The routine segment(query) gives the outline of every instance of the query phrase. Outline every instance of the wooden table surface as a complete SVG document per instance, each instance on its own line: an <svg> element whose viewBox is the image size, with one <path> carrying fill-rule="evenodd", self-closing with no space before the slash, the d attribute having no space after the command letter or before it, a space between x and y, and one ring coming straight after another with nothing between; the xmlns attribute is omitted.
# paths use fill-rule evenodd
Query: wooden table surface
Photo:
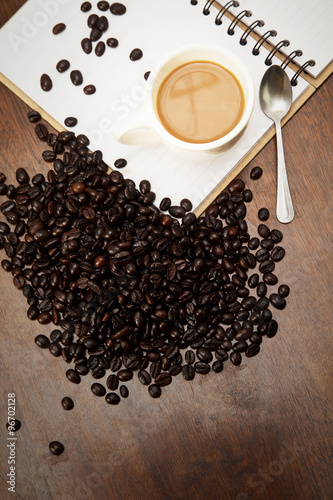
<svg viewBox="0 0 333 500"><path fill-rule="evenodd" d="M278 223L274 215L275 201L276 154L275 140L271 141L240 175L254 193L254 200L249 206L248 221L251 234L256 235L257 209L266 205L271 213L269 225L283 231L286 257L278 266L279 283L288 283L291 288L287 309L273 312L279 324L279 333L272 339L264 338L260 355L244 361L239 368L227 363L222 373L196 377L193 382L185 382L180 375L164 390L161 399L153 400L137 379L127 383L131 396L114 407L107 405L103 398L95 398L90 391L91 377L84 377L80 385L71 384L65 377L66 364L35 346L34 337L39 333L48 334L53 328L28 321L26 314L26 299L13 287L11 275L0 271L0 368L2 393L1 416L1 472L0 499L13 498L7 490L8 456L6 422L8 392L16 395L16 416L23 423L16 440L16 497L23 500L41 499L78 500L85 499L136 500L207 499L329 500L333 498L332 469L332 364L331 359L332 297L332 130L333 77L329 78L288 123L283 130L290 185L296 212L295 220L285 227ZM41 158L42 147L26 117L29 108L5 87L0 85L0 130L1 170L14 183L16 167L25 167L30 173L48 170ZM2 23L22 4L21 0L1 2L0 19ZM64 443L66 452L57 457L50 454L47 443L56 439ZM249 179L250 169L259 164L264 170L263 177L255 183ZM75 409L66 413L59 404L63 396L73 397ZM2 250L0 259L6 258Z"/></svg>

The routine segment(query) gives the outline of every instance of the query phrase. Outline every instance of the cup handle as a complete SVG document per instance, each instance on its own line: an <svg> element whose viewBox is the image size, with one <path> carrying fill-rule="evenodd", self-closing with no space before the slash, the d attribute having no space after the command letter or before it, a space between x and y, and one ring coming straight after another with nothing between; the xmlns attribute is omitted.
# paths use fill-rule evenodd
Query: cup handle
<svg viewBox="0 0 333 500"><path fill-rule="evenodd" d="M152 144L161 142L159 135L155 132L150 123L146 113L143 112L139 114L130 116L129 118L117 121L113 127L113 135L118 142L128 145L135 145Z"/></svg>

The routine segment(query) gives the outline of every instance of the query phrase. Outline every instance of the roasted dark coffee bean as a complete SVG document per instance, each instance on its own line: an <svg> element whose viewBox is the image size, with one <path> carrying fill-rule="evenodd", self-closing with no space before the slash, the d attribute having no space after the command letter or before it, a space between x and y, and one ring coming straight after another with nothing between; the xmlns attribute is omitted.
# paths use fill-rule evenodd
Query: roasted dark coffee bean
<svg viewBox="0 0 333 500"><path fill-rule="evenodd" d="M49 352L55 357L60 357L62 353L62 349L60 344L57 342L51 342L49 346Z"/></svg>
<svg viewBox="0 0 333 500"><path fill-rule="evenodd" d="M24 168L18 168L16 171L16 179L19 184L24 184L29 183L30 179L28 174Z"/></svg>
<svg viewBox="0 0 333 500"><path fill-rule="evenodd" d="M253 167L250 173L250 177L252 180L256 180L260 178L262 175L263 171L261 167L257 166L255 167Z"/></svg>
<svg viewBox="0 0 333 500"><path fill-rule="evenodd" d="M195 376L195 370L193 366L189 364L185 364L182 368L182 374L184 379L188 381L193 380Z"/></svg>
<svg viewBox="0 0 333 500"><path fill-rule="evenodd" d="M192 210L193 206L191 201L185 198L181 200L180 205L186 212L190 212Z"/></svg>
<svg viewBox="0 0 333 500"><path fill-rule="evenodd" d="M40 85L42 90L47 92L51 90L53 86L52 80L51 79L49 75L45 74L43 74L40 79Z"/></svg>
<svg viewBox="0 0 333 500"><path fill-rule="evenodd" d="M281 295L277 293L274 293L269 296L270 303L271 302L274 307L281 310L285 308L286 304L286 302L285 298Z"/></svg>
<svg viewBox="0 0 333 500"><path fill-rule="evenodd" d="M205 363L210 363L208 362L212 361L212 353L207 349L203 347L201 347L197 349L196 353L199 360Z"/></svg>
<svg viewBox="0 0 333 500"><path fill-rule="evenodd" d="M257 343L251 343L247 348L245 352L245 356L248 357L253 357L257 355L259 353L260 349L260 345Z"/></svg>
<svg viewBox="0 0 333 500"><path fill-rule="evenodd" d="M195 355L193 351L191 350L187 350L185 354L185 359L186 363L191 364L193 364L195 361Z"/></svg>
<svg viewBox="0 0 333 500"><path fill-rule="evenodd" d="M276 229L273 229L270 236L272 240L276 243L282 242L283 236L282 232Z"/></svg>
<svg viewBox="0 0 333 500"><path fill-rule="evenodd" d="M263 276L263 281L267 284L271 286L274 285L278 282L278 280L277 276L272 273L265 273Z"/></svg>
<svg viewBox="0 0 333 500"><path fill-rule="evenodd" d="M129 396L129 391L127 387L128 386L122 385L121 385L119 389L119 390L121 397L126 398Z"/></svg>
<svg viewBox="0 0 333 500"><path fill-rule="evenodd" d="M162 373L160 373L155 379L155 384L161 387L167 386L167 385L171 384L172 380L172 376L168 373L164 372Z"/></svg>
<svg viewBox="0 0 333 500"><path fill-rule="evenodd" d="M248 244L249 249L254 250L256 250L259 246L259 239L255 237L253 238L252 238L248 241L247 246Z"/></svg>
<svg viewBox="0 0 333 500"><path fill-rule="evenodd" d="M78 372L72 369L68 369L66 372L66 376L69 381L73 383L78 384L81 382L81 378Z"/></svg>
<svg viewBox="0 0 333 500"><path fill-rule="evenodd" d="M74 404L73 400L69 397L64 397L61 402L62 406L64 410L69 411L73 409L74 408Z"/></svg>
<svg viewBox="0 0 333 500"><path fill-rule="evenodd" d="M263 262L269 259L270 255L268 251L269 250L263 249L259 249L255 254L255 258L257 261L258 262Z"/></svg>
<svg viewBox="0 0 333 500"><path fill-rule="evenodd" d="M263 238L261 242L261 247L267 250L271 250L274 246L274 241L270 238Z"/></svg>
<svg viewBox="0 0 333 500"><path fill-rule="evenodd" d="M267 337L271 338L276 335L278 329L278 325L276 321L274 320L270 320L268 324L268 325L266 333Z"/></svg>
<svg viewBox="0 0 333 500"><path fill-rule="evenodd" d="M90 54L92 51L92 40L91 42L90 38L84 38L83 40L82 38L81 45L82 49L86 54Z"/></svg>
<svg viewBox="0 0 333 500"><path fill-rule="evenodd" d="M258 227L258 234L263 238L269 238L270 234L270 230L269 229L266 225L262 224L261 223Z"/></svg>
<svg viewBox="0 0 333 500"><path fill-rule="evenodd" d="M85 86L83 90L86 95L93 95L96 91L96 87L92 84L88 84L90 85Z"/></svg>
<svg viewBox="0 0 333 500"><path fill-rule="evenodd" d="M170 206L170 208L168 209L171 216L175 217L180 218L184 217L185 213L185 211L183 207L179 206Z"/></svg>
<svg viewBox="0 0 333 500"><path fill-rule="evenodd" d="M142 58L143 54L142 50L138 48L136 48L132 50L129 56L130 60L135 61L136 61Z"/></svg>
<svg viewBox="0 0 333 500"><path fill-rule="evenodd" d="M106 394L105 399L108 404L115 405L119 404L120 400L120 399L119 395L113 392L109 392L111 393Z"/></svg>
<svg viewBox="0 0 333 500"><path fill-rule="evenodd" d="M284 284L283 284L278 287L278 292L282 297L287 298L290 292L290 289L288 285Z"/></svg>
<svg viewBox="0 0 333 500"><path fill-rule="evenodd" d="M148 388L148 391L149 395L153 398L157 398L161 396L161 391L162 393L160 386L159 386L155 384L151 384Z"/></svg>
<svg viewBox="0 0 333 500"><path fill-rule="evenodd" d="M27 114L28 118L31 123L36 123L40 121L41 120L41 116L39 112L32 110Z"/></svg>
<svg viewBox="0 0 333 500"><path fill-rule="evenodd" d="M147 81L150 75L151 71L148 71L144 73L144 79Z"/></svg>
<svg viewBox="0 0 333 500"><path fill-rule="evenodd" d="M271 251L271 256L272 260L276 262L280 261L284 258L285 254L285 251L283 247L277 246Z"/></svg>
<svg viewBox="0 0 333 500"><path fill-rule="evenodd" d="M73 117L67 117L64 122L65 126L68 127L72 127L76 126L78 122L77 118Z"/></svg>
<svg viewBox="0 0 333 500"><path fill-rule="evenodd" d="M122 15L126 13L126 6L121 3L112 3L110 6L110 10L112 14L117 15Z"/></svg>
<svg viewBox="0 0 333 500"><path fill-rule="evenodd" d="M275 266L274 262L272 260L268 259L263 262L260 263L259 268L260 272L264 274L265 273L270 273L274 270Z"/></svg>
<svg viewBox="0 0 333 500"><path fill-rule="evenodd" d="M108 39L107 39L106 43L109 47L114 48L118 47L119 43L119 42L116 38L112 38L112 37Z"/></svg>
<svg viewBox="0 0 333 500"><path fill-rule="evenodd" d="M120 169L124 168L127 164L127 162L124 158L120 158L116 160L115 159L114 166L119 169Z"/></svg>
<svg viewBox="0 0 333 500"><path fill-rule="evenodd" d="M99 1L97 4L98 9L102 11L107 11L109 8L110 7L109 2L105 1Z"/></svg>
<svg viewBox="0 0 333 500"><path fill-rule="evenodd" d="M54 455L59 455L63 453L65 448L64 449L64 445L60 442L56 441L52 441L49 445L50 452Z"/></svg>
<svg viewBox="0 0 333 500"><path fill-rule="evenodd" d="M35 337L35 342L37 346L43 349L47 349L49 347L50 343L49 339L44 335L40 334Z"/></svg>
<svg viewBox="0 0 333 500"><path fill-rule="evenodd" d="M108 20L105 16L101 16L98 20L96 26L97 28L103 32L107 31L109 24Z"/></svg>
<svg viewBox="0 0 333 500"><path fill-rule="evenodd" d="M194 368L197 373L201 374L205 374L209 373L210 369L210 365L206 363L202 362L197 362L194 364Z"/></svg>
<svg viewBox="0 0 333 500"><path fill-rule="evenodd" d="M36 134L40 140L44 141L47 140L49 133L48 135L48 131L45 125L41 123L36 125L35 130Z"/></svg>
<svg viewBox="0 0 333 500"><path fill-rule="evenodd" d="M56 68L59 73L62 73L66 71L70 68L70 62L64 58L57 63Z"/></svg>
<svg viewBox="0 0 333 500"><path fill-rule="evenodd" d="M118 371L117 375L119 380L123 382L131 380L133 378L133 374L132 370L128 369L125 369Z"/></svg>
<svg viewBox="0 0 333 500"><path fill-rule="evenodd" d="M257 273L253 273L248 279L248 286L251 288L256 288L259 282L259 275Z"/></svg>
<svg viewBox="0 0 333 500"><path fill-rule="evenodd" d="M104 54L105 50L105 43L101 41L96 45L95 50L95 52L96 56L100 57Z"/></svg>
<svg viewBox="0 0 333 500"><path fill-rule="evenodd" d="M96 27L94 29L93 27L90 33L90 39L94 42L98 41L101 37L102 37L103 33L101 30Z"/></svg>
<svg viewBox="0 0 333 500"><path fill-rule="evenodd" d="M91 386L91 390L93 394L99 397L102 397L106 395L106 390L104 386L102 384L98 383L93 383Z"/></svg>
<svg viewBox="0 0 333 500"><path fill-rule="evenodd" d="M83 12L87 12L91 10L92 6L90 2L86 1L87 2L83 2L81 6L81 11Z"/></svg>
<svg viewBox="0 0 333 500"><path fill-rule="evenodd" d="M269 210L266 208L260 208L258 212L258 216L259 220L264 221L268 220L270 213L269 215Z"/></svg>
<svg viewBox="0 0 333 500"><path fill-rule="evenodd" d="M4 222L1 222L0 220L0 233L5 234L3 235L8 235L10 233L10 229L9 225Z"/></svg>
<svg viewBox="0 0 333 500"><path fill-rule="evenodd" d="M72 82L75 86L80 86L83 82L83 78L82 73L78 70L73 70L70 74L70 78Z"/></svg>
<svg viewBox="0 0 333 500"><path fill-rule="evenodd" d="M264 297L266 295L267 291L267 287L265 283L263 282L259 282L257 286L257 295L260 297Z"/></svg>
<svg viewBox="0 0 333 500"><path fill-rule="evenodd" d="M87 375L89 372L89 368L86 364L78 363L77 363L75 368L78 373L83 376Z"/></svg>
<svg viewBox="0 0 333 500"><path fill-rule="evenodd" d="M166 197L161 200L159 207L161 211L168 211L171 206L171 199Z"/></svg>
<svg viewBox="0 0 333 500"><path fill-rule="evenodd" d="M149 373L145 370L140 370L138 373L138 378L140 382L144 385L149 385L151 382L151 377Z"/></svg>
<svg viewBox="0 0 333 500"><path fill-rule="evenodd" d="M87 20L87 24L89 28L95 28L97 24L99 17L97 14L90 14Z"/></svg>
<svg viewBox="0 0 333 500"><path fill-rule="evenodd" d="M21 428L21 424L20 420L16 419L11 419L9 423L8 421L6 424L7 431L8 430L11 432L16 432Z"/></svg>
<svg viewBox="0 0 333 500"><path fill-rule="evenodd" d="M242 358L240 352L232 352L230 355L230 360L235 366L239 366L241 364Z"/></svg>
<svg viewBox="0 0 333 500"><path fill-rule="evenodd" d="M221 373L224 367L223 362L220 360L216 360L212 365L212 370L216 373Z"/></svg>
<svg viewBox="0 0 333 500"><path fill-rule="evenodd" d="M55 35L57 35L64 31L66 29L66 25L63 23L59 23L53 27L52 32Z"/></svg>
<svg viewBox="0 0 333 500"><path fill-rule="evenodd" d="M109 375L106 381L106 384L108 388L110 391L116 391L119 385L119 380L117 376L118 375L112 374L110 375Z"/></svg>

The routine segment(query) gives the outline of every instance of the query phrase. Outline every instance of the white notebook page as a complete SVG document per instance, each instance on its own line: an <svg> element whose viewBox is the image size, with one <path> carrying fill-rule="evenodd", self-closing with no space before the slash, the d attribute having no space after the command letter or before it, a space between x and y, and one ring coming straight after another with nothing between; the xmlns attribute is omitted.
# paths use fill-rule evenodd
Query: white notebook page
<svg viewBox="0 0 333 500"><path fill-rule="evenodd" d="M263 34L267 31L272 29L277 31L277 35L268 39L270 43L275 44L282 40L289 40L290 45L281 49L286 55L295 50L302 50L303 55L294 59L297 64L302 65L312 58L316 63L314 67L309 66L305 69L316 78L332 60L333 54L333 0L239 0L240 7L229 9L235 16L245 9L252 11L252 17L242 18L243 22L249 25L255 20L264 20L265 26L255 29L256 33ZM212 13L218 11L212 9ZM242 29L238 28L239 33Z"/></svg>
<svg viewBox="0 0 333 500"><path fill-rule="evenodd" d="M231 150L203 161L189 161L178 157L163 145L143 146L126 146L116 142L111 131L113 121L142 106L146 93L146 83L143 76L146 71L152 70L161 57L180 46L200 42L216 44L229 49L242 58L252 75L257 95L262 76L267 68L264 63L267 52L264 48L258 57L252 57L250 47L242 47L238 42L239 38L227 36L225 26L215 26L210 16L202 16L202 5L192 6L188 0L126 0L127 12L122 16L114 16L109 12L110 27L101 40L116 36L120 44L115 50L107 47L104 56L98 58L94 53L87 55L81 50L81 40L91 32L86 24L88 15L80 11L81 0L29 0L20 10L0 31L0 71L62 125L67 116L75 116L78 120L78 125L72 129L76 134L83 133L90 137L92 150L99 149L103 151L104 159L111 167L117 158L126 158L128 163L121 173L138 183L143 179L148 179L157 195L156 204L165 196L171 197L173 203L177 204L184 197L190 198L196 208L233 169L271 127L273 123L261 112L258 97L248 128L239 143ZM85 83L79 88L70 83L69 72L59 74L55 68L58 61L65 58L71 62L71 69L81 69ZM52 92L43 92L40 87L40 76L44 73L49 74L54 82ZM143 58L134 62L129 60L129 54L135 46L143 49ZM293 99L297 98L307 87L308 83L302 79L293 90ZM68 26L64 32L56 36L52 35L52 26L62 21ZM97 93L87 97L83 92L83 85L96 84ZM95 6L90 13L99 12ZM288 69L290 77L294 73Z"/></svg>

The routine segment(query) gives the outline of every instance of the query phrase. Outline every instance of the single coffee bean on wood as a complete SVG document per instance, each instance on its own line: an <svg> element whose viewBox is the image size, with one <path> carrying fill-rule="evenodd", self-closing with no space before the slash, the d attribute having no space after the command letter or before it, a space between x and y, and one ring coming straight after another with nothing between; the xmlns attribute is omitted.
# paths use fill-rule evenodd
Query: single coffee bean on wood
<svg viewBox="0 0 333 500"><path fill-rule="evenodd" d="M64 410L69 411L73 409L74 408L74 404L73 400L69 397L64 397L61 402L63 409L66 409Z"/></svg>
<svg viewBox="0 0 333 500"><path fill-rule="evenodd" d="M262 175L263 171L261 167L257 166L255 167L253 167L250 173L250 178L253 180L258 180Z"/></svg>
<svg viewBox="0 0 333 500"><path fill-rule="evenodd" d="M56 441L52 441L49 445L50 452L54 455L59 455L63 453L65 448L64 449L64 445L60 442Z"/></svg>
<svg viewBox="0 0 333 500"><path fill-rule="evenodd" d="M28 116L29 121L32 123L37 123L41 118L41 114L40 116L39 112L32 110L34 111L30 111L27 116Z"/></svg>
<svg viewBox="0 0 333 500"><path fill-rule="evenodd" d="M269 210L266 208L261 208L258 212L258 216L259 220L264 221L268 220L270 213L269 215Z"/></svg>

